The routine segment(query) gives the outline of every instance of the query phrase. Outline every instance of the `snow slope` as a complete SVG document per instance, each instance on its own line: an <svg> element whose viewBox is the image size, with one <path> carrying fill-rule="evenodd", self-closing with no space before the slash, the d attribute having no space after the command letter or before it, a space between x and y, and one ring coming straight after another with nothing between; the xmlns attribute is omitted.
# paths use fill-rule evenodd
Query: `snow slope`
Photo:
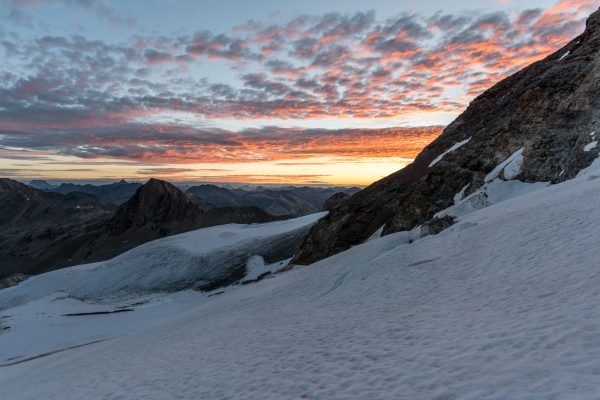
<svg viewBox="0 0 600 400"><path fill-rule="evenodd" d="M315 264L216 295L198 297L187 310L167 323L128 335L7 367L0 367L1 395L11 399L142 399L485 399L593 399L600 393L600 280L598 235L600 224L600 160L574 180L552 186L541 186L536 190L462 215L458 223L440 234L406 244L406 232L375 239Z"/></svg>

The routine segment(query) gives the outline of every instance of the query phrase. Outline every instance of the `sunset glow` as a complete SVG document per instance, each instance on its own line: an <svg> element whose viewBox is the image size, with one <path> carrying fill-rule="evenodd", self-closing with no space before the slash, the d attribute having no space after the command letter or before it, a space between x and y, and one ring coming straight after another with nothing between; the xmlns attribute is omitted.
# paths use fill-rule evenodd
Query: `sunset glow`
<svg viewBox="0 0 600 400"><path fill-rule="evenodd" d="M586 15L597 6L597 0L460 2L463 12L449 11L438 5L415 6L412 1L387 2L373 11L326 1L303 9L271 2L262 3L247 16L227 17L237 2L231 1L226 10L216 3L147 1L11 0L0 6L0 175L21 180L40 178L61 180L146 179L152 176L177 181L227 182L261 184L325 184L366 185L405 166L463 110L472 99L504 77L553 52L583 30ZM194 22L184 15L204 15Z"/></svg>

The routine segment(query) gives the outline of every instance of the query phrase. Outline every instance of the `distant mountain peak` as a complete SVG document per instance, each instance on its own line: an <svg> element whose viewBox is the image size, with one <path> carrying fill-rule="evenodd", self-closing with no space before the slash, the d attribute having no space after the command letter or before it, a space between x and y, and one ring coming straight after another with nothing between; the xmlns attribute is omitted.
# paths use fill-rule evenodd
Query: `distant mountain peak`
<svg viewBox="0 0 600 400"><path fill-rule="evenodd" d="M192 220L205 211L212 209L212 207L188 196L175 186L163 180L152 178L139 188L132 197L118 208L109 225L113 233L120 233L135 226L144 226L150 222L158 224L171 224L183 221L188 218Z"/></svg>
<svg viewBox="0 0 600 400"><path fill-rule="evenodd" d="M50 184L50 183L45 180L38 179L34 179L29 182L29 186L33 187L37 189L46 190L55 188L55 186Z"/></svg>
<svg viewBox="0 0 600 400"><path fill-rule="evenodd" d="M166 181L152 178L143 185L138 189L137 193L140 193L140 195L146 195L156 193L167 193L171 195L179 196L184 194L174 185Z"/></svg>

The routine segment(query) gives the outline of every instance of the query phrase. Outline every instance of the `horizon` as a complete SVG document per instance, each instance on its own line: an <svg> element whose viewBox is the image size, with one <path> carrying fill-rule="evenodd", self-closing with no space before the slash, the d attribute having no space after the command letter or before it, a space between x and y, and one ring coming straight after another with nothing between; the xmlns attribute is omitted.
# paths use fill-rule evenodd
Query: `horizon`
<svg viewBox="0 0 600 400"><path fill-rule="evenodd" d="M271 1L250 4L241 1L217 2L164 1L12 0L0 4L0 175L21 181L38 180L80 182L105 182L123 179L144 181L151 177L176 182L243 185L365 186L404 167L481 93L505 77L554 52L583 31L586 16L598 7L594 0L486 1L459 0L450 6L440 1L372 1L367 9L360 2L306 1L300 6Z"/></svg>
<svg viewBox="0 0 600 400"><path fill-rule="evenodd" d="M123 181L127 183L135 183L144 184L153 179L163 180L176 186L182 187L189 186L212 185L222 187L248 188L269 187L277 188L290 187L306 187L325 188L329 187L336 188L354 188L363 189L365 185L347 185L325 184L308 184L296 183L298 184L272 183L256 184L241 182L223 182L185 181L181 181L164 179L151 177L148 177L140 180L135 178L127 179L123 178L119 179L106 179L102 180L86 179L73 180L63 179L52 179L36 178L30 179L22 178L14 180L29 186L36 181L43 182L53 186L59 186L62 184L91 185L96 186L107 185Z"/></svg>

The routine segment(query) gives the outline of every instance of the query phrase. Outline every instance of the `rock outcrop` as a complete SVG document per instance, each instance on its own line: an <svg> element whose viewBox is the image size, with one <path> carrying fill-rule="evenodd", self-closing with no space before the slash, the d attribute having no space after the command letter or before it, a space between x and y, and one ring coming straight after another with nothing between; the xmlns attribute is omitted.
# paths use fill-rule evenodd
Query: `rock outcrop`
<svg viewBox="0 0 600 400"><path fill-rule="evenodd" d="M555 53L502 81L475 99L463 114L447 127L441 136L422 151L411 165L377 182L338 205L312 229L293 263L308 264L342 251L365 240L383 225L385 234L410 229L432 218L435 213L452 205L456 194L465 188L467 195L483 186L486 176L500 164L519 151L522 163L504 179L516 179L526 182L544 181L559 182L572 178L598 156L600 136L600 10L590 16L584 33Z"/></svg>
<svg viewBox="0 0 600 400"><path fill-rule="evenodd" d="M334 209L346 200L350 198L352 196L347 193L341 192L339 192L332 195L332 196L327 199L323 205L323 211L329 211Z"/></svg>

